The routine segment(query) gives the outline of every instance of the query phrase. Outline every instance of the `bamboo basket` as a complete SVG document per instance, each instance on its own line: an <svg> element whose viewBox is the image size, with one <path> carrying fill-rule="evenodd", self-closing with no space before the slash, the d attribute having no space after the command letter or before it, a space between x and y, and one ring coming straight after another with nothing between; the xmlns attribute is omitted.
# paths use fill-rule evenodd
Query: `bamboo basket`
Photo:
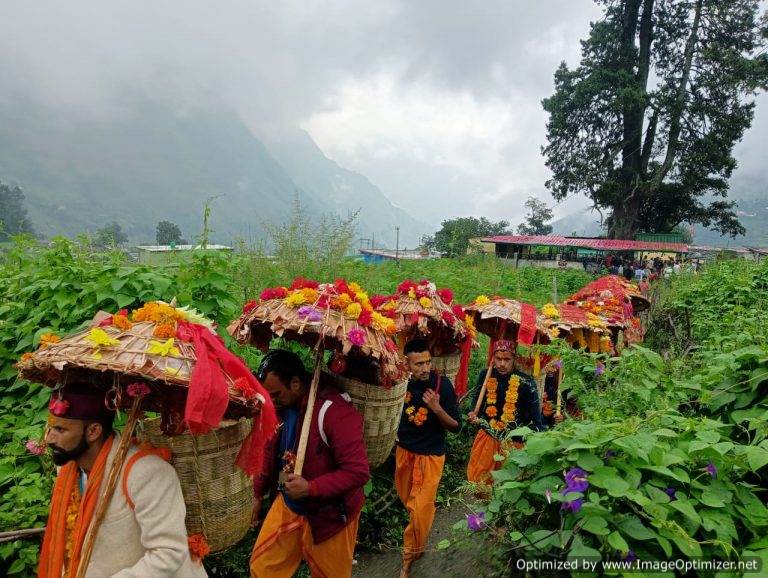
<svg viewBox="0 0 768 578"><path fill-rule="evenodd" d="M251 430L251 420L224 421L221 426L204 435L194 436L188 432L177 436L167 436L162 433L159 418L143 421L144 430L141 436L153 446L168 448L172 455L171 462L179 477L186 507L186 526L189 535L204 534L212 552L217 552L227 549L241 540L249 530L254 502L253 484L251 479L234 464L243 440Z"/></svg>
<svg viewBox="0 0 768 578"><path fill-rule="evenodd" d="M433 368L441 375L443 375L449 379L455 385L461 362L461 353L455 353L432 358Z"/></svg>
<svg viewBox="0 0 768 578"><path fill-rule="evenodd" d="M350 395L352 403L363 417L364 427L364 438L370 467L375 468L383 464L389 456L394 446L397 432L403 409L403 404L407 388L407 380L402 381L389 388L366 383L353 379L325 373L325 376Z"/></svg>

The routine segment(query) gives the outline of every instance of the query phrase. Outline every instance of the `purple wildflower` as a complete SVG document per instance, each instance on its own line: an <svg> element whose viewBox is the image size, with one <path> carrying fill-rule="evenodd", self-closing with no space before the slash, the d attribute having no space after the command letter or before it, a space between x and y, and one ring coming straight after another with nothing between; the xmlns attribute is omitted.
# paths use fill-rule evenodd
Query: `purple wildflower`
<svg viewBox="0 0 768 578"><path fill-rule="evenodd" d="M315 307L305 305L298 309L297 313L300 318L305 318L309 323L321 321L323 317L321 312L314 308Z"/></svg>
<svg viewBox="0 0 768 578"><path fill-rule="evenodd" d="M602 363L598 363L595 368L595 377L599 377L603 375L605 371L605 367Z"/></svg>
<svg viewBox="0 0 768 578"><path fill-rule="evenodd" d="M476 514L467 514L466 517L467 521L468 529L473 532L481 531L487 527L485 520L485 512L482 511Z"/></svg>
<svg viewBox="0 0 768 578"><path fill-rule="evenodd" d="M587 474L582 468L574 467L565 474L565 478L566 486L563 491L566 494L572 492L578 492L583 493L588 489L589 483L587 480Z"/></svg>
<svg viewBox="0 0 768 578"><path fill-rule="evenodd" d="M609 460L615 457L616 453L613 449L609 449L604 452L604 459Z"/></svg>
<svg viewBox="0 0 768 578"><path fill-rule="evenodd" d="M677 500L676 495L676 488L674 487L667 487L664 491L669 497L671 502L672 501L676 501Z"/></svg>
<svg viewBox="0 0 768 578"><path fill-rule="evenodd" d="M713 479L717 479L717 475L718 471L715 465L710 461L706 467L707 468L705 468L707 472Z"/></svg>
<svg viewBox="0 0 768 578"><path fill-rule="evenodd" d="M637 560L637 555L632 551L634 550L629 549L626 554L622 557L623 560L631 563Z"/></svg>
<svg viewBox="0 0 768 578"><path fill-rule="evenodd" d="M577 499L563 503L562 509L571 511L571 512L575 513L579 511L583 504L583 498L577 498Z"/></svg>

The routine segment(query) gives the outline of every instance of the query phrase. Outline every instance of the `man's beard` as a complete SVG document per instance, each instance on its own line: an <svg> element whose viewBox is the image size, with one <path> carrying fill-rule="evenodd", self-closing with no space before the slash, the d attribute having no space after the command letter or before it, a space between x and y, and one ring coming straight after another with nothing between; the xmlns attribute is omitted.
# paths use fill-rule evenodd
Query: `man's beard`
<svg viewBox="0 0 768 578"><path fill-rule="evenodd" d="M70 450L63 450L54 445L48 445L51 449L52 459L55 465L62 466L80 457L89 447L88 442L87 444L85 433L83 433L80 441L76 447Z"/></svg>

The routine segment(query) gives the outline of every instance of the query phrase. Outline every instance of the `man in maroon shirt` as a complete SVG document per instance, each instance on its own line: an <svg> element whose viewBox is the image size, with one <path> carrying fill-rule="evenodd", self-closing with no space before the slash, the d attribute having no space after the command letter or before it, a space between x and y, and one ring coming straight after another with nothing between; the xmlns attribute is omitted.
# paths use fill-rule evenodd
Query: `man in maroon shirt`
<svg viewBox="0 0 768 578"><path fill-rule="evenodd" d="M250 564L251 577L289 577L294 574L303 558L309 566L313 577L350 576L360 514L364 498L363 487L370 477L369 468L363 437L362 418L349 401L349 397L332 387L320 387L315 401L302 476L292 474L303 417L306 410L310 379L299 357L290 351L272 350L263 360L259 370L259 378L272 397L282 420L280 429L266 449L263 473L254 480L255 497L254 524L258 521L262 499L269 490L276 490L273 503L265 519L253 549Z"/></svg>

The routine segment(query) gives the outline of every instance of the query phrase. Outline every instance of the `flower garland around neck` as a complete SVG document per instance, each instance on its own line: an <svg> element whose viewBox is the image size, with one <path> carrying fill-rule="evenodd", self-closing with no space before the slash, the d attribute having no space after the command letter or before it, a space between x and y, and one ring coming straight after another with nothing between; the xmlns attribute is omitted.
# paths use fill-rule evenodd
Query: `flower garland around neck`
<svg viewBox="0 0 768 578"><path fill-rule="evenodd" d="M510 376L507 389L504 398L501 415L497 420L498 412L497 402L498 400L498 380L492 377L487 380L486 387L486 397L485 401L486 405L485 414L489 419L488 423L492 430L501 431L516 420L516 413L520 380L519 376L513 374Z"/></svg>
<svg viewBox="0 0 768 578"><path fill-rule="evenodd" d="M404 402L406 406L405 412L410 422L419 427L423 425L427 419L428 415L428 409L423 406L418 407L414 404L411 404L412 398L412 394L409 390L406 394Z"/></svg>
<svg viewBox="0 0 768 578"><path fill-rule="evenodd" d="M72 492L66 512L65 517L65 568L68 568L72 559L75 536L75 531L79 515L81 499L78 483L74 483Z"/></svg>

